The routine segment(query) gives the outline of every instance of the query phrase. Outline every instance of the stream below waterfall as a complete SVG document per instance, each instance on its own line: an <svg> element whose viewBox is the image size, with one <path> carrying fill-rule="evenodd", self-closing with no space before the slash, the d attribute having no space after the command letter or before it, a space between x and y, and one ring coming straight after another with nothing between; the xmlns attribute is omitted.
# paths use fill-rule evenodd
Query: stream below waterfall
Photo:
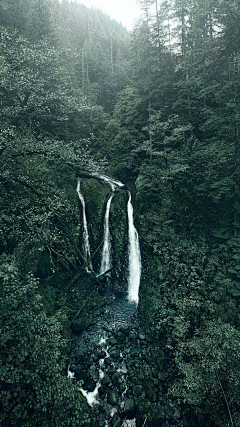
<svg viewBox="0 0 240 427"><path fill-rule="evenodd" d="M116 422L116 418L123 412L125 407L131 403L127 397L128 388L127 383L129 364L128 360L131 355L132 347L130 344L126 345L130 333L130 340L134 340L138 336L132 332L138 328L137 309L137 305L128 301L127 297L123 297L105 306L101 314L97 323L85 330L77 340L69 371L74 372L77 377L81 366L84 384L80 388L80 390L95 413L98 421L98 425L102 427L113 426L112 421ZM122 421L121 425L126 426L135 426L134 414L134 410L129 407L125 411L125 415ZM77 369L73 361L79 361ZM127 414L130 418L127 422Z"/></svg>
<svg viewBox="0 0 240 427"><path fill-rule="evenodd" d="M165 414L173 413L173 408L164 402L162 394L165 386L165 373L160 368L163 352L159 343L154 343L146 334L144 329L139 323L136 303L129 302L127 296L115 300L111 303L107 304L100 310L98 321L76 336L75 346L71 356L69 370L79 388L79 390L86 398L96 421L94 426L103 427L142 427L143 425L153 427L158 426L165 427L178 425L173 423L169 424L165 418Z"/></svg>

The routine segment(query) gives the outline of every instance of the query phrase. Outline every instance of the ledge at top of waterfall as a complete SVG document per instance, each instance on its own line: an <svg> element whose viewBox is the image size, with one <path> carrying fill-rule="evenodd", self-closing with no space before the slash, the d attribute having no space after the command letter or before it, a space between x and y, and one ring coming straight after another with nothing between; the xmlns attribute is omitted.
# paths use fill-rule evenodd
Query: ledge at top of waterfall
<svg viewBox="0 0 240 427"><path fill-rule="evenodd" d="M98 175L99 179L103 180L104 181L110 185L113 192L117 188L125 188L125 185L121 182L117 180L113 180L113 179L105 175Z"/></svg>

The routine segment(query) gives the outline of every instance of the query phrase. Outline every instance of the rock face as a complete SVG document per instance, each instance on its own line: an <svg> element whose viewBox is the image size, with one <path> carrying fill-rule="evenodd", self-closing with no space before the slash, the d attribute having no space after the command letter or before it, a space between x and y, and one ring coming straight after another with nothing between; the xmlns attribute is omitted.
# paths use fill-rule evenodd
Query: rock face
<svg viewBox="0 0 240 427"><path fill-rule="evenodd" d="M93 406L93 411L99 427L112 426L122 426L125 419L134 420L136 427L153 427L157 426L164 427L174 427L178 425L179 412L176 403L168 401L165 385L166 373L163 369L164 363L164 354L159 344L153 344L146 334L139 325L131 306L130 311L124 318L124 304L128 303L125 301L119 304L121 312L120 319L118 317L118 303L113 308L113 313L108 312L112 309L107 307L108 313L98 324L84 332L78 341L72 360L71 371L75 372L77 380L81 378L81 387L85 390L93 391L96 387L98 381L100 381L100 386L96 397L99 403Z"/></svg>

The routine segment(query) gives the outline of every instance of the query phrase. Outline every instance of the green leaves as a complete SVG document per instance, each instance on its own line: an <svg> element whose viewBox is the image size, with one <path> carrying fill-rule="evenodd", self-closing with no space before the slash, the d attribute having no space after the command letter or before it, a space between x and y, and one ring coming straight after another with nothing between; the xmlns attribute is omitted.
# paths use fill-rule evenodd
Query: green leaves
<svg viewBox="0 0 240 427"><path fill-rule="evenodd" d="M26 427L40 424L46 427L71 425L72 426L83 426L88 412L78 390L66 379L65 354L67 342L63 335L63 326L66 322L65 316L60 313L50 316L46 315L38 289L38 282L33 275L29 275L23 280L18 273L15 260L3 255L0 266L1 298L0 302L1 308L0 312L1 332L1 384L2 388L1 399L2 408L0 418L2 423L8 422L14 425L19 422Z"/></svg>
<svg viewBox="0 0 240 427"><path fill-rule="evenodd" d="M181 344L177 353L176 362L182 376L177 384L172 387L172 393L177 397L182 399L193 407L198 407L200 418L204 418L205 413L209 416L212 421L223 426L228 426L231 415L235 425L239 422L239 403L234 397L237 392L240 383L239 368L240 364L239 351L239 331L227 323L223 323L219 321L207 322L204 329L197 331L193 339ZM225 410L228 404L229 411Z"/></svg>

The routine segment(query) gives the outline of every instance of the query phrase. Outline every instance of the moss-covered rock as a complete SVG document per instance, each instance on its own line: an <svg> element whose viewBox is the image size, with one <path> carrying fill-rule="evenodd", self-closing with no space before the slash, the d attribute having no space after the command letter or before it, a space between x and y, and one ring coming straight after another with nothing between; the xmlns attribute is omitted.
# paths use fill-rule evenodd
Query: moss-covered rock
<svg viewBox="0 0 240 427"><path fill-rule="evenodd" d="M116 390L112 390L107 393L107 403L111 405L112 406L117 406L119 401L119 392Z"/></svg>

